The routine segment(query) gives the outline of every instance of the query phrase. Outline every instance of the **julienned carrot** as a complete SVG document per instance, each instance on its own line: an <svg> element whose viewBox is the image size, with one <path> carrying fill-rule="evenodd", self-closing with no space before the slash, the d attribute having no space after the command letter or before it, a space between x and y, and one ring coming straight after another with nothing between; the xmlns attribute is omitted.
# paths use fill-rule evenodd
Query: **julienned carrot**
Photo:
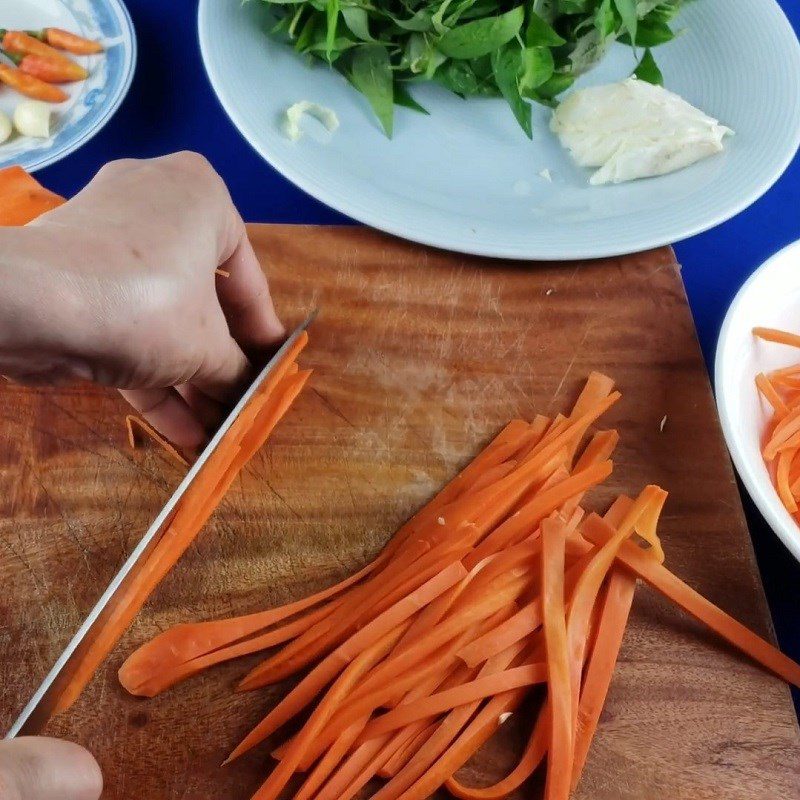
<svg viewBox="0 0 800 800"><path fill-rule="evenodd" d="M284 381L280 376L285 375L296 356L308 341L304 331L288 350L271 375L236 419L226 435L205 463L181 499L168 526L136 577L117 597L104 626L83 656L79 666L59 700L56 712L64 710L75 701L98 667L120 638L149 596L202 529L236 475L230 468L233 462L240 469L246 461L239 459L239 443L248 437L253 423L258 420L258 409L274 407L279 412L272 422L273 426L287 409L308 378L308 371L286 376ZM258 442L263 438L260 430Z"/></svg>
<svg viewBox="0 0 800 800"><path fill-rule="evenodd" d="M573 736L570 661L567 639L567 623L564 592L565 552L565 539L562 525L549 519L542 522L542 546L541 569L543 625L547 668L549 727L548 767L545 794L546 800L568 800L573 756Z"/></svg>
<svg viewBox="0 0 800 800"><path fill-rule="evenodd" d="M170 442L145 420L134 415L126 415L125 421L128 434L128 441L133 450L136 446L136 437L134 428L137 428L158 445L175 461L180 465L188 468L190 464L186 457Z"/></svg>
<svg viewBox="0 0 800 800"><path fill-rule="evenodd" d="M63 198L44 188L20 166L12 166L0 170L0 226L23 226L45 213L58 207L65 202Z"/></svg>
<svg viewBox="0 0 800 800"><path fill-rule="evenodd" d="M800 666L787 657L773 646L724 612L686 584L642 550L631 543L624 543L616 555L620 563L631 570L651 586L717 633L735 647L768 670L792 685L800 688ZM593 514L588 516L582 528L584 534L591 542L604 543L616 532L601 519Z"/></svg>
<svg viewBox="0 0 800 800"><path fill-rule="evenodd" d="M231 645L257 632L277 624L318 604L334 598L370 574L374 568L374 562L348 578L329 588L303 599L277 608L240 617L216 621L178 625L169 629L143 645L131 654L120 669L119 676L122 685L129 691L136 694L135 688L165 670L179 666ZM333 611L335 605L322 607Z"/></svg>
<svg viewBox="0 0 800 800"><path fill-rule="evenodd" d="M257 800L275 800L296 773L308 773L295 800L350 800L376 775L389 779L373 800L423 800L443 784L462 800L498 800L527 780L548 753L547 797L564 800L580 775L608 690L639 575L783 678L800 682L800 667L697 595L662 566L663 552L657 530L664 491L648 486L635 501L620 495L603 519L585 514L580 505L584 492L606 479L618 437L614 430L591 434L589 428L619 397L610 380L598 373L591 377L570 414L514 421L438 495L401 528L367 572L339 591L293 612L276 610L274 623L250 614L239 622L220 620L182 635L178 630L141 657L140 689L154 689L209 664L280 640L288 642L242 682L249 688L278 680L313 662L319 662L233 752L235 758L310 707L310 716L297 734L273 751L278 764L256 795ZM520 705L533 681L547 679L547 694L535 716L525 751L513 771L493 786L475 789L462 785L453 775ZM277 403L266 403L253 414L249 429L230 443L223 478L208 487L213 503L240 460L255 449L274 423ZM800 401L786 395L787 414L769 433L785 492L800 482L793 416ZM168 564L208 504L198 501L162 559ZM173 655L164 652L170 638L177 644Z"/></svg>
<svg viewBox="0 0 800 800"><path fill-rule="evenodd" d="M581 691L575 735L571 786L574 791L580 778L610 685L630 613L636 587L636 577L622 569L615 567L612 571L602 602L597 633L591 655L588 661Z"/></svg>
<svg viewBox="0 0 800 800"><path fill-rule="evenodd" d="M435 576L377 617L371 623L354 634L323 661L290 693L284 699L262 722L257 725L233 751L226 761L233 760L261 741L306 707L321 689L326 685L365 647L375 641L387 631L409 619L419 607L430 602L459 581L468 573L457 560L443 569Z"/></svg>
<svg viewBox="0 0 800 800"><path fill-rule="evenodd" d="M169 666L166 662L161 669L154 669L148 673L134 673L123 664L118 674L120 682L129 693L139 696L153 697L180 682L195 675L211 666L246 655L258 652L290 640L319 620L333 614L341 601L334 601L310 612L296 620L261 634L242 639L226 646L211 650L202 655L186 660L178 661Z"/></svg>
<svg viewBox="0 0 800 800"><path fill-rule="evenodd" d="M495 784L484 787L469 787L460 782L454 775L443 784L450 794L463 800L499 800L508 796L529 779L540 765L547 752L549 744L549 712L546 700L536 720L536 721L520 760L513 770L504 778Z"/></svg>
<svg viewBox="0 0 800 800"><path fill-rule="evenodd" d="M800 335L795 334L781 330L765 327L754 327L752 332L756 337L766 341L787 345L800 348Z"/></svg>
<svg viewBox="0 0 800 800"><path fill-rule="evenodd" d="M776 390L771 380L763 373L759 373L755 379L756 385L761 393L772 406L774 411L779 419L783 418L788 412L787 406Z"/></svg>

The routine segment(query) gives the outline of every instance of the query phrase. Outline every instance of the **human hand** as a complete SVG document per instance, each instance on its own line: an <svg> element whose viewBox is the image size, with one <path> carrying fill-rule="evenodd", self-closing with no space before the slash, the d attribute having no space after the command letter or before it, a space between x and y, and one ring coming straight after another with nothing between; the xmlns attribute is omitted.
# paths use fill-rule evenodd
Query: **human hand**
<svg viewBox="0 0 800 800"><path fill-rule="evenodd" d="M102 792L102 775L96 761L87 750L74 743L46 737L21 737L10 741L0 741L0 799L5 800L97 800Z"/></svg>
<svg viewBox="0 0 800 800"><path fill-rule="evenodd" d="M190 152L144 161L120 161L109 164L72 200L21 229L3 229L3 237L14 237L5 253L16 253L21 269L14 270L12 308L0 322L0 371L27 382L52 382L81 377L121 389L127 400L170 439L183 448L197 448L221 419L223 404L237 398L251 374L251 359L260 359L283 337L284 329L276 316L266 281L226 187L204 158ZM214 276L218 266L230 273L229 278ZM0 274L8 259L0 254Z"/></svg>

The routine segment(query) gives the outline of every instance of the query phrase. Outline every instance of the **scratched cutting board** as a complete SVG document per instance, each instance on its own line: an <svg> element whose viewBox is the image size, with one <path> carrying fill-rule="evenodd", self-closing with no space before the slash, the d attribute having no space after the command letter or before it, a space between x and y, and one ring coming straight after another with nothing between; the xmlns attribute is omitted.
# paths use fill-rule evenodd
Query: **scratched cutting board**
<svg viewBox="0 0 800 800"><path fill-rule="evenodd" d="M667 249L603 262L557 265L498 263L422 249L363 229L256 226L251 230L284 319L292 325L315 303L322 309L302 362L316 370L311 384L265 449L236 483L206 531L159 589L74 709L51 724L51 733L72 737L94 750L105 772L107 798L149 800L250 797L270 764L265 746L225 770L216 765L286 688L236 695L229 687L258 657L228 664L150 701L127 697L114 680L117 667L134 647L175 622L247 612L290 600L347 575L369 559L393 531L511 417L556 412L572 401L584 376L594 367L615 375L625 398L607 418L623 434L612 481L591 499L599 508L618 491L634 492L650 481L671 491L662 527L670 567L704 594L764 635L770 635L768 616L732 473L718 427L708 383L674 255ZM121 422L125 407L113 394L89 386L54 391L5 386L0 391L0 727L8 725L178 481L180 471L154 450L128 451ZM642 587L609 698L578 797L595 800L800 798L800 738L787 687L754 668ZM486 781L510 768L523 739L519 713L465 771L468 781ZM516 796L538 797L535 786Z"/></svg>

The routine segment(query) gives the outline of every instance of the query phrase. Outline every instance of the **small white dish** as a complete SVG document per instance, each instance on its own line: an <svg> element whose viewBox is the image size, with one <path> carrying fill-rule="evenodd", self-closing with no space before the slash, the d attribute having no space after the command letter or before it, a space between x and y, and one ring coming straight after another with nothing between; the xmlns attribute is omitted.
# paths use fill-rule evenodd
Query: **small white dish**
<svg viewBox="0 0 800 800"><path fill-rule="evenodd" d="M46 27L59 27L89 38L102 41L107 51L97 56L74 58L90 71L88 80L61 86L70 96L65 102L53 105L54 121L51 136L45 140L15 135L0 146L0 169L13 165L19 165L32 172L57 162L84 144L103 128L116 111L130 87L136 64L136 39L131 19L122 0L0 0L0 22L6 29L40 29ZM0 109L10 117L16 104L25 99L0 83Z"/></svg>
<svg viewBox="0 0 800 800"><path fill-rule="evenodd" d="M199 41L205 67L221 104L244 138L281 174L319 200L361 222L411 240L451 250L496 257L547 260L581 259L628 253L678 241L725 221L761 196L784 171L800 143L800 48L794 31L775 0L701 0L685 4L674 26L684 33L656 50L666 87L735 131L721 154L672 174L613 186L589 186L590 170L576 166L548 128L550 110L535 106L533 142L527 140L502 99L463 100L435 85L412 86L411 93L431 112L429 117L398 108L393 140L386 139L363 98L337 73L296 54L290 46L267 34L271 21L266 3L230 0L199 0ZM311 123L300 142L290 142L281 130L280 119L287 108L302 99L333 108L342 124L333 136ZM581 86L622 80L637 63L630 47L615 45L599 66L577 82ZM552 181L540 176L547 169Z"/></svg>
<svg viewBox="0 0 800 800"><path fill-rule="evenodd" d="M739 290L727 313L720 332L715 359L715 390L723 432L735 466L748 492L767 522L796 559L800 562L800 527L783 506L772 483L761 453L761 441L771 410L759 394L753 382L757 374L800 362L800 349L756 339L751 332L754 326L770 327L800 333L800 240L786 247L763 264Z"/></svg>

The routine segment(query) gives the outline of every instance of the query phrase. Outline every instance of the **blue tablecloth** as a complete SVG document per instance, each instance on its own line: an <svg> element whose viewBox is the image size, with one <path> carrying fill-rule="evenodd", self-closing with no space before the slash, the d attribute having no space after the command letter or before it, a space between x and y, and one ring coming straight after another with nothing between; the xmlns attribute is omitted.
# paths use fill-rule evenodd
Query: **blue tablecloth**
<svg viewBox="0 0 800 800"><path fill-rule="evenodd" d="M246 220L300 223L341 223L349 221L296 189L261 160L240 137L219 107L205 76L196 40L196 4L158 0L127 0L139 41L139 66L130 94L113 120L94 140L60 163L40 173L48 187L70 196L106 161L122 157L150 157L181 149L194 149L206 155L227 182L236 203ZM800 157L796 159L780 181L756 204L726 224L675 246L707 364L712 365L717 334L726 309L735 292L754 269L778 249L800 237ZM745 506L780 644L793 658L800 660L800 570L745 496ZM796 31L800 30L800 3L796 0L780 0Z"/></svg>

